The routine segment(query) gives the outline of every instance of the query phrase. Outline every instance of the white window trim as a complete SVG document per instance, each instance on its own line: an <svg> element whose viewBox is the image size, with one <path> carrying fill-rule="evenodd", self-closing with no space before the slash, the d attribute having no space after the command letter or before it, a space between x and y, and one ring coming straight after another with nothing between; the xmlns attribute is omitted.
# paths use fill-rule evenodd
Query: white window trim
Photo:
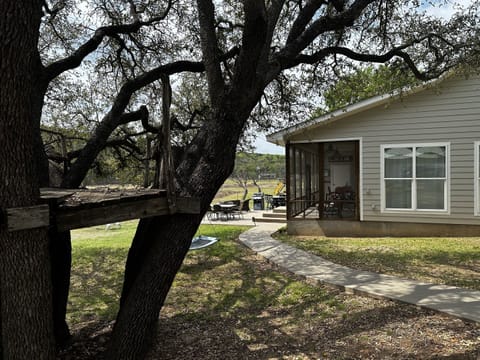
<svg viewBox="0 0 480 360"><path fill-rule="evenodd" d="M381 213L406 214L445 214L450 215L450 182L451 178L450 167L450 142L439 142L437 143L416 143L394 144L385 144L380 146L381 150L380 163L380 172L381 176L380 180L381 194ZM446 174L444 195L445 203L445 209L400 209L388 208L386 207L385 172L384 160L385 148L405 148L412 147L410 148L425 147L433 147L435 146L444 146L446 150ZM416 202L416 192L412 190L412 207ZM415 166L415 159L413 159L412 167ZM415 177L414 181L416 181Z"/></svg>
<svg viewBox="0 0 480 360"><path fill-rule="evenodd" d="M480 178L479 173L480 175L480 168L479 164L480 158L480 151L479 149L480 145L480 141L475 141L474 144L474 172L473 176L474 184L474 216L480 216L480 202L478 198L479 198L480 192L480 183L479 185Z"/></svg>

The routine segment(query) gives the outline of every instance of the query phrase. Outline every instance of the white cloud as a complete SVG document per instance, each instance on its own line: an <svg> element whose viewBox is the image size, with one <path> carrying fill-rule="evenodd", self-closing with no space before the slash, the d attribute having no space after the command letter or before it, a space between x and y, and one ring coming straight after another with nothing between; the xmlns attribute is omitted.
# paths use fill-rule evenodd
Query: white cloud
<svg viewBox="0 0 480 360"><path fill-rule="evenodd" d="M465 0L433 1L424 1L421 8L425 11L426 14L436 17L446 19L448 20L451 16L461 8L465 8L470 6L477 0Z"/></svg>

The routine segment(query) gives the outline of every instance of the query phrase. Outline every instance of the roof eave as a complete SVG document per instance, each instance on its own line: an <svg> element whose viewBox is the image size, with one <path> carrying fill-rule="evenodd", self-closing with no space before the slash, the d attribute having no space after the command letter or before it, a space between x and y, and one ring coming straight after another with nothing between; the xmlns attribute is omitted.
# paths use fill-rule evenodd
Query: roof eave
<svg viewBox="0 0 480 360"><path fill-rule="evenodd" d="M449 74L445 74L445 75L412 88L403 88L388 94L379 95L359 102L321 116L286 128L266 136L267 141L283 147L292 136L310 131L314 127L323 126L335 121L366 111L402 97L411 95L425 90L445 79Z"/></svg>

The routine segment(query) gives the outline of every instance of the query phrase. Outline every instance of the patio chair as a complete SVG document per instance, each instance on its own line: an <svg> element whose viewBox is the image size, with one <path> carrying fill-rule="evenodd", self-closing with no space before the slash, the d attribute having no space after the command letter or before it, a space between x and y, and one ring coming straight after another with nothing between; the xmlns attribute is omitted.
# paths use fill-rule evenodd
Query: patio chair
<svg viewBox="0 0 480 360"><path fill-rule="evenodd" d="M221 219L222 213L223 215L223 210L219 204L214 204L212 208L212 218L213 220L217 220Z"/></svg>
<svg viewBox="0 0 480 360"><path fill-rule="evenodd" d="M246 199L241 202L240 210L243 212L249 212L250 210L249 205L250 199Z"/></svg>

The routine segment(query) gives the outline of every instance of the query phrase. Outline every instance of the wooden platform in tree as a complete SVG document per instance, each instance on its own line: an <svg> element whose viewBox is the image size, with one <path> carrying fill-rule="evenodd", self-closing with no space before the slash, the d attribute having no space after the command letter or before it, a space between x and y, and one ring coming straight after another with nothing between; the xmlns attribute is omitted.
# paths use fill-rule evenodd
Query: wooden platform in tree
<svg viewBox="0 0 480 360"><path fill-rule="evenodd" d="M41 190L41 198L45 205L21 208L6 209L6 220L9 231L14 231L46 226L57 226L58 231L62 231L134 219L177 213L197 214L201 211L198 199L188 198L179 198L168 200L166 191L155 189L115 189L107 188L85 189L68 189L46 188Z"/></svg>

